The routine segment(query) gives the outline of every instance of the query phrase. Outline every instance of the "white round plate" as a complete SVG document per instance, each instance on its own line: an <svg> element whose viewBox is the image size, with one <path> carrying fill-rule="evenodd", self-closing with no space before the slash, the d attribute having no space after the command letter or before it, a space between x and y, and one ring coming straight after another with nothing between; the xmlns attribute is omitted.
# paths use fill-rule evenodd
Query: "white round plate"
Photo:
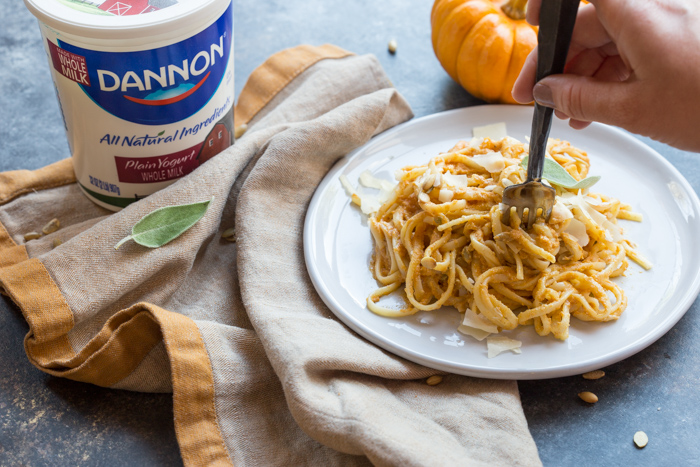
<svg viewBox="0 0 700 467"><path fill-rule="evenodd" d="M638 244L639 251L653 263L651 271L644 271L632 262L624 277L617 279L628 296L628 307L619 320L607 323L588 323L573 319L569 338L565 341L538 336L530 325L503 334L523 342L521 354L503 353L494 358L487 358L486 342L459 333L460 314L451 307L394 320L376 315L366 309L366 296L378 286L368 269L373 246L365 216L350 201L338 179L342 173L357 187L360 173L367 169L377 177L393 181L395 171L403 166L425 164L434 156L449 149L460 139L470 139L472 127L499 122L506 122L509 135L523 141L530 131L532 108L513 106L479 106L444 112L410 121L379 135L338 162L318 187L308 209L304 231L304 245L307 268L318 293L336 316L357 333L386 350L419 364L453 373L486 378L511 379L541 379L573 375L600 368L621 360L645 348L666 333L690 307L700 290L700 249L696 240L700 227L700 203L693 189L680 173L659 154L632 136L617 129L598 123L578 132L556 118L549 136L565 140L588 152L591 160L590 175L601 175L602 179L590 190L614 196L644 215L643 223L620 221L627 237Z"/></svg>

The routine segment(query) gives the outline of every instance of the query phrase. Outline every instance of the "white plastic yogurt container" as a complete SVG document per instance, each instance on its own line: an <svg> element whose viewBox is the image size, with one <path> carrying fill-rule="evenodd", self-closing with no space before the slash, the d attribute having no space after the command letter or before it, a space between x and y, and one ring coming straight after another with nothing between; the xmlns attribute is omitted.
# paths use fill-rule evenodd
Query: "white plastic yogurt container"
<svg viewBox="0 0 700 467"><path fill-rule="evenodd" d="M231 0L25 0L25 4L38 19L66 130L78 183L83 192L97 204L115 211L176 181L233 143L233 13Z"/></svg>

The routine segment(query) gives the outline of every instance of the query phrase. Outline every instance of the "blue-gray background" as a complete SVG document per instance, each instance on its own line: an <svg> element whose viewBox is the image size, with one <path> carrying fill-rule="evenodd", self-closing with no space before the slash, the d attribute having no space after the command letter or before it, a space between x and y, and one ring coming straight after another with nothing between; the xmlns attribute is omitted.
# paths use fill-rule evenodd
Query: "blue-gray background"
<svg viewBox="0 0 700 467"><path fill-rule="evenodd" d="M606 377L595 382L573 377L520 383L521 397L528 422L545 466L628 466L700 465L700 373L700 314L698 301L666 336L638 354L605 369ZM155 465L172 466L182 464L173 429L171 396L110 390L45 375L31 365L24 354L23 339L28 327L17 308L5 297L0 304L0 465ZM464 106L484 104L468 95L446 75L433 55L430 40L430 0L234 0L234 50L236 95L251 72L270 55L282 49L304 43L318 45L330 42L357 54L375 54L400 92L407 98L417 117ZM38 168L70 155L36 21L20 0L0 0L0 171ZM684 152L644 139L682 172L697 192L700 188L700 155ZM639 429L649 434L649 444L643 451L634 447L631 436ZM601 400L590 407L575 396L582 390L592 390ZM392 38L399 42L396 55L387 53L387 43Z"/></svg>

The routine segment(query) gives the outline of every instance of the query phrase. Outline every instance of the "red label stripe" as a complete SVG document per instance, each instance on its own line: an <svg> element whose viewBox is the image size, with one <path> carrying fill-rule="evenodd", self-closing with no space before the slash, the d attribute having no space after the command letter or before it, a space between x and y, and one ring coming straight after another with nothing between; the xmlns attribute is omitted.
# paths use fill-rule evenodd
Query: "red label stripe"
<svg viewBox="0 0 700 467"><path fill-rule="evenodd" d="M153 100L141 99L125 95L123 97L133 102L145 105L153 106L157 106L168 105L182 100L193 94L206 80L209 76L211 72L209 71L201 81L199 82L192 88L186 92L177 96L171 98L158 100Z"/></svg>

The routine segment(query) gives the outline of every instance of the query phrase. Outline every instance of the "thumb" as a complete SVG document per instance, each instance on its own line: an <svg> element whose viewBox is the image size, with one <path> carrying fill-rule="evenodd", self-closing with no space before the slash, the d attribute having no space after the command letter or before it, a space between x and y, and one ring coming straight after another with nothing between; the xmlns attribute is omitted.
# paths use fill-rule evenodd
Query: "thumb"
<svg viewBox="0 0 700 467"><path fill-rule="evenodd" d="M627 127L634 120L640 100L634 83L626 82L611 82L601 81L594 78L574 75L551 75L538 82L533 89L533 96L536 102L565 114L572 119L587 122L596 121L623 127Z"/></svg>

